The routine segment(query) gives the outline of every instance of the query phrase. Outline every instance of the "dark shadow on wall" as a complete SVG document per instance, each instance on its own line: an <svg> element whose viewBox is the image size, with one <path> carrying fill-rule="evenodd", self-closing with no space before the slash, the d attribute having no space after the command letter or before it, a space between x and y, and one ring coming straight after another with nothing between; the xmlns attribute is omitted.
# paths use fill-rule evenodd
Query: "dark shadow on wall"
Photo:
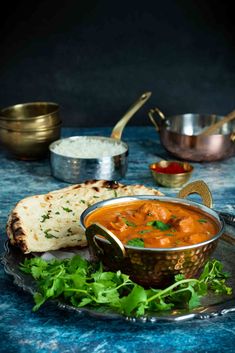
<svg viewBox="0 0 235 353"><path fill-rule="evenodd" d="M234 23L229 2L193 0L137 1L111 1L107 0L93 1L68 1L60 6L59 2L42 0L25 5L23 1L16 3L15 7L6 9L3 20L1 34L0 79L1 83L0 98L0 108L13 104L38 100L57 101L61 106L61 115L65 126L113 126L138 96L143 92L149 90L153 93L150 100L136 115L129 124L149 124L147 112L150 107L157 106L169 115L177 113L196 112L205 112L223 114L233 109L235 105L234 83L235 75Z"/></svg>

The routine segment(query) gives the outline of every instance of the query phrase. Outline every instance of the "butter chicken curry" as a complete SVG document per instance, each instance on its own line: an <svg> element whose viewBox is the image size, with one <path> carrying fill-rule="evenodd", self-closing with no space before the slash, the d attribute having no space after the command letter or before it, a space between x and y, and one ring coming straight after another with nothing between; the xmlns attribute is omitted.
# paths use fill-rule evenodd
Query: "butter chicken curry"
<svg viewBox="0 0 235 353"><path fill-rule="evenodd" d="M187 246L203 242L213 237L218 231L218 226L213 219L194 209L183 205L162 201L142 200L144 201L134 201L120 204L105 206L97 210L88 216L85 222L87 227L93 223L99 223L111 231L121 240L123 244L134 246L150 248L167 248Z"/></svg>

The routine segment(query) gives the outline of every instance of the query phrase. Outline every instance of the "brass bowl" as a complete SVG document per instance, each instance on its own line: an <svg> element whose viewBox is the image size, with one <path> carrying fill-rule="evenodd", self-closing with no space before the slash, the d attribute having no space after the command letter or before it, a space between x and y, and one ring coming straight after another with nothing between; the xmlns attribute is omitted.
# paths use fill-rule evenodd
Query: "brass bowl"
<svg viewBox="0 0 235 353"><path fill-rule="evenodd" d="M18 159L27 160L33 160L45 157L49 151L49 145L54 141L60 138L61 127L61 123L47 129L33 130L29 131L13 130L2 128L0 128L0 143L4 149L14 157Z"/></svg>
<svg viewBox="0 0 235 353"><path fill-rule="evenodd" d="M218 241L224 230L224 222L217 213L208 207L212 204L211 194L206 184L200 180L189 184L179 192L184 196L193 193L198 193L203 199L204 205L184 199L160 196L151 196L147 195L139 196L122 197L99 202L86 209L81 216L80 222L86 233L90 253L93 260L102 262L108 270L115 271L120 270L124 273L130 276L132 280L146 287L163 287L173 282L175 275L182 274L187 278L197 277L204 265L216 248ZM159 200L184 205L195 210L202 215L209 216L217 225L218 231L211 239L194 245L172 248L145 248L123 245L119 239L110 231L101 225L97 223L92 224L86 227L86 220L89 215L102 207L114 204L131 202L136 200Z"/></svg>
<svg viewBox="0 0 235 353"><path fill-rule="evenodd" d="M7 129L15 130L34 131L40 129L47 129L59 124L60 122L59 112L59 108L58 104L51 102L34 102L30 103L19 104L5 108L0 111L0 127Z"/></svg>
<svg viewBox="0 0 235 353"><path fill-rule="evenodd" d="M180 187L186 183L190 178L194 169L192 165L186 162L161 160L160 162L149 164L149 168L153 177L157 184L168 187L176 187L174 188ZM178 164L183 167L184 171L183 173L178 173L170 174L158 171L154 171L154 167L167 168L172 162L176 162Z"/></svg>

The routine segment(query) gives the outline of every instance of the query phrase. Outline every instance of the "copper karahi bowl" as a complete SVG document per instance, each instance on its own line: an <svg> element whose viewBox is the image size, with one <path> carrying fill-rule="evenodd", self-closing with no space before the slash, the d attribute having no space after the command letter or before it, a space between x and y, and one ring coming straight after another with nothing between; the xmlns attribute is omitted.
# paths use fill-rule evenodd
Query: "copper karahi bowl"
<svg viewBox="0 0 235 353"><path fill-rule="evenodd" d="M81 216L81 224L86 231L86 235L91 256L94 261L101 261L108 270L115 271L120 270L124 273L129 275L132 280L137 283L146 287L163 287L173 282L175 274L183 274L187 278L196 277L216 248L218 241L224 230L224 222L215 211L210 208L212 201L210 192L205 183L201 181L197 181L187 185L184 189L182 189L178 198L159 196L134 196L111 199L97 203L85 210ZM113 233L103 226L97 223L92 224L86 227L86 221L87 217L101 208L110 205L128 203L137 200L155 200L164 201L186 206L195 210L200 213L210 217L217 226L218 230L216 234L208 240L197 244L186 246L171 248L146 248L123 245L121 242ZM204 205L180 198L192 193L198 193L202 198Z"/></svg>
<svg viewBox="0 0 235 353"><path fill-rule="evenodd" d="M161 142L165 149L178 159L199 162L208 162L225 159L235 155L235 121L231 121L223 125L218 132L207 136L201 135L204 129L221 120L223 116L212 114L198 114L194 113L180 114L168 117L165 116L158 108L150 109L149 117L159 134Z"/></svg>

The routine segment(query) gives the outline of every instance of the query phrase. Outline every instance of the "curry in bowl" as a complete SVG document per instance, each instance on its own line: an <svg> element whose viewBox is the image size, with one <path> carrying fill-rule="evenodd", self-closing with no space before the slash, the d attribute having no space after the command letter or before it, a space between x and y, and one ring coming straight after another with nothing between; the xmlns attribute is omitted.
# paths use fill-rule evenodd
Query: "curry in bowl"
<svg viewBox="0 0 235 353"><path fill-rule="evenodd" d="M115 271L119 270L128 275L133 281L146 287L163 287L174 282L175 275L182 274L187 278L198 276L206 262L213 253L224 230L224 222L214 210L210 208L212 201L211 194L206 184L202 181L195 181L185 186L181 191L178 198L161 196L141 195L115 198L99 202L87 208L80 217L81 224L85 231L90 254L93 261L101 261L107 270ZM202 197L203 205L183 198L192 193L197 193Z"/></svg>
<svg viewBox="0 0 235 353"><path fill-rule="evenodd" d="M172 248L188 246L204 242L212 238L219 230L218 224L209 216L189 206L181 204L156 200L141 200L109 205L98 209L86 218L85 223L87 227L94 223L99 223L110 231L113 232L124 245L149 248Z"/></svg>

